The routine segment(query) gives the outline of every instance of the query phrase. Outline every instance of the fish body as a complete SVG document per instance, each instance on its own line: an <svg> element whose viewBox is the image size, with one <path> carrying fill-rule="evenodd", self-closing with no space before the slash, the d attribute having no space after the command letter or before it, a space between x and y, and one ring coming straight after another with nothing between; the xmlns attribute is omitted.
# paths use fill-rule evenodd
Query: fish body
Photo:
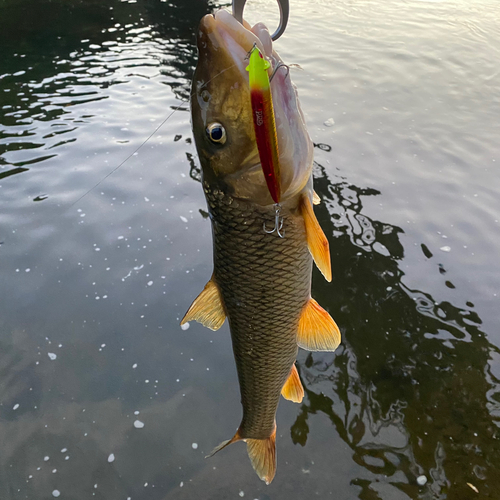
<svg viewBox="0 0 500 500"><path fill-rule="evenodd" d="M202 18L198 38L199 60L193 80L191 107L193 131L203 174L203 186L211 218L214 250L214 272L201 294L194 301L182 321L196 320L216 331L228 317L238 375L243 411L242 421L234 437L218 446L213 453L236 441L245 440L251 462L259 477L268 483L272 481L276 468L275 438L276 434L275 416L281 394L294 401L302 400L303 390L294 364L299 346L311 350L334 350L340 342L340 333L334 321L311 297L311 278L313 258L327 279L331 279L328 243L315 218L311 203L314 195L312 184L312 143L307 133L295 90L285 69L277 71L271 83L281 173L279 181L280 203L278 212L262 169L252 116L251 95L246 68L250 51L255 44L270 63L269 72L282 61L273 49L268 30L260 23L251 29L248 24L241 25L226 10ZM277 223L283 233L268 233L265 229Z"/></svg>
<svg viewBox="0 0 500 500"><path fill-rule="evenodd" d="M240 385L243 417L239 430L240 438L268 439L274 429L274 420L282 388L292 369L298 350L296 334L301 312L310 297L312 265L312 258L307 245L304 221L293 205L282 208L283 225L287 236L283 238L264 233L262 224L274 221L274 208L256 206L246 200L237 200L228 195L219 196L206 188L207 200L214 223L213 229L214 247L214 279L218 286L229 323Z"/></svg>

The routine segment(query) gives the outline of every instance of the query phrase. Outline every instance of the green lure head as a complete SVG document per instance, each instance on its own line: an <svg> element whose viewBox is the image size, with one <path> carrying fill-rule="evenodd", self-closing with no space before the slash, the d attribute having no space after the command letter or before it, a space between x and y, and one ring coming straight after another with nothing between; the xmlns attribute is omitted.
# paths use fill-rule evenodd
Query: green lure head
<svg viewBox="0 0 500 500"><path fill-rule="evenodd" d="M270 62L265 58L257 46L255 44L250 52L249 63L246 69L249 73L249 78L250 88L253 90L261 90L269 88L270 84L268 70L271 66Z"/></svg>

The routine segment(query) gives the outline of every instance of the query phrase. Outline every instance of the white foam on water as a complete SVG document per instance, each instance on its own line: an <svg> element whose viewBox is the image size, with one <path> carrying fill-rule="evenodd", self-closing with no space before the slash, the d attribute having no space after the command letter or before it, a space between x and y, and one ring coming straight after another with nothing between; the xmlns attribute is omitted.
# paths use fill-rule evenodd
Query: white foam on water
<svg viewBox="0 0 500 500"><path fill-rule="evenodd" d="M424 475L420 475L422 476L417 477L417 482L420 486L424 486L427 482L427 477Z"/></svg>

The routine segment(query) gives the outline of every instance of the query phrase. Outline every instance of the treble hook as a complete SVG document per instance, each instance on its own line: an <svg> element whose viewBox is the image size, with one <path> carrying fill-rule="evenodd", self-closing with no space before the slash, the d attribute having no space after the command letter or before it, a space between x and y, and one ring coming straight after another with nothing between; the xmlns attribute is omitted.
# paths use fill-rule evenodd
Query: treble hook
<svg viewBox="0 0 500 500"><path fill-rule="evenodd" d="M271 83L276 73L280 68L284 67L287 69L287 73L285 77L285 78L288 77L290 70L290 66L285 64L284 63L280 61L276 66L273 71L269 79Z"/></svg>
<svg viewBox="0 0 500 500"><path fill-rule="evenodd" d="M283 227L284 221L283 217L280 216L281 206L278 202L274 205L275 211L275 224L273 229L271 230L267 230L265 221L263 224L263 228L265 233L270 234L276 232L277 234L280 238L284 238L285 234L284 232L282 233L281 231Z"/></svg>
<svg viewBox="0 0 500 500"><path fill-rule="evenodd" d="M289 16L289 0L277 0L278 2L280 13L280 23L276 31L271 36L273 41L277 40L284 32L286 28ZM237 20L242 24L243 22L243 12L245 4L247 0L232 0L232 8L233 16Z"/></svg>

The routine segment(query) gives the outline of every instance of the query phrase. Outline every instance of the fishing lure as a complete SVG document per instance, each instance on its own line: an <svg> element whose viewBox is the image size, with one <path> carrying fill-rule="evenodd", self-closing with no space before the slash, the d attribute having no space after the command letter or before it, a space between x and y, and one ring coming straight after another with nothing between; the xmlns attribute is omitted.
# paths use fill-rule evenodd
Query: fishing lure
<svg viewBox="0 0 500 500"><path fill-rule="evenodd" d="M279 204L281 196L281 178L279 160L279 155L275 119L268 70L271 65L255 44L249 55L249 63L246 69L249 73L249 79L253 119L257 145L262 168L270 194L275 203Z"/></svg>

